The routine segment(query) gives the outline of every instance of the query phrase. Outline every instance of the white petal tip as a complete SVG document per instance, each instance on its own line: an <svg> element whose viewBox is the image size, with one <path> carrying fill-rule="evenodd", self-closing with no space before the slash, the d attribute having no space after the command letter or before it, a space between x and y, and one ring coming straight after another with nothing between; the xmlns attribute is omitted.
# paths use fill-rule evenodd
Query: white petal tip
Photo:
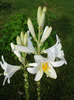
<svg viewBox="0 0 74 100"><path fill-rule="evenodd" d="M39 80L35 78L34 81L39 81Z"/></svg>
<svg viewBox="0 0 74 100"><path fill-rule="evenodd" d="M14 49L14 44L12 42L10 45L12 49L13 51Z"/></svg>
<svg viewBox="0 0 74 100"><path fill-rule="evenodd" d="M66 66L67 64L67 62L65 61Z"/></svg>

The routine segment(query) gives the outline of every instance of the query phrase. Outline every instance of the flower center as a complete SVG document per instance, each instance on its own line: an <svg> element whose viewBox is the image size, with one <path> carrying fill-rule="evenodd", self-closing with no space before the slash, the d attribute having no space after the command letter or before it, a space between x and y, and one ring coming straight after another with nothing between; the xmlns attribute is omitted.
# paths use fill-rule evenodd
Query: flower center
<svg viewBox="0 0 74 100"><path fill-rule="evenodd" d="M6 75L6 72L5 73Z"/></svg>
<svg viewBox="0 0 74 100"><path fill-rule="evenodd" d="M48 63L44 63L43 61L42 66L42 68L45 73L46 69L47 71L49 67L48 68Z"/></svg>
<svg viewBox="0 0 74 100"><path fill-rule="evenodd" d="M4 75L6 75L7 74L5 70Z"/></svg>

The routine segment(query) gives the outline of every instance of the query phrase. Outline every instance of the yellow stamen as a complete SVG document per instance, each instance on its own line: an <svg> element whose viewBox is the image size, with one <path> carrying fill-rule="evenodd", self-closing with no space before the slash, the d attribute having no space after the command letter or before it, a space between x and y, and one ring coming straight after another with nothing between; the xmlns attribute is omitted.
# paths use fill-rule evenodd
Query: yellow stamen
<svg viewBox="0 0 74 100"><path fill-rule="evenodd" d="M44 72L48 70L49 69L48 64L49 63L44 63L43 61L42 68Z"/></svg>
<svg viewBox="0 0 74 100"><path fill-rule="evenodd" d="M5 73L6 75L6 72Z"/></svg>

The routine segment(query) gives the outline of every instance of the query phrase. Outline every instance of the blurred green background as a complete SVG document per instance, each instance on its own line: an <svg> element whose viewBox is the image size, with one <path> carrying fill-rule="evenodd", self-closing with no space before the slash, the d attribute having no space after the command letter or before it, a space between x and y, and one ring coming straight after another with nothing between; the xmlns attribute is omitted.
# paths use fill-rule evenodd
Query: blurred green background
<svg viewBox="0 0 74 100"><path fill-rule="evenodd" d="M11 64L17 65L21 64L17 61L19 60L15 60L12 51L9 51L10 49L9 45L12 40L15 42L14 38L18 35L21 30L26 31L28 30L26 23L28 17L30 17L31 18L33 22L35 27L36 23L36 13L38 6L47 6L47 10L46 17L45 25L52 26L54 32L52 32L52 35L57 33L59 36L60 37L63 48L65 54L65 58L66 58L68 64L58 68L55 68L56 72L57 72L58 78L55 80L48 78L44 75L41 80L41 100L73 100L74 96L74 83L73 79L74 75L73 66L73 58L74 54L73 52L74 48L73 43L73 39L74 33L73 35L74 29L73 30L74 22L74 1L72 0L0 0L0 56L3 55L4 55L6 61ZM0 100L25 100L24 83L23 71L18 71L11 79L11 84L7 84L6 82L5 86L2 85L4 77L5 76L1 76L0 79ZM36 85L34 81L34 75L29 74L29 86L30 100L37 100ZM3 71L0 67L0 73L4 72ZM46 45L49 46L50 42ZM1 61L1 57L0 59Z"/></svg>

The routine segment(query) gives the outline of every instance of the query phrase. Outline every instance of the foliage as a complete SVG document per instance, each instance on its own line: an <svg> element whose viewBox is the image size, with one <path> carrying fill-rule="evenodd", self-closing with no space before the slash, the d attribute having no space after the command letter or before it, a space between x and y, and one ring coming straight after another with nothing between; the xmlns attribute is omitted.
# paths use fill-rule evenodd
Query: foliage
<svg viewBox="0 0 74 100"><path fill-rule="evenodd" d="M0 3L0 9L2 9L11 8L12 6L12 4L8 2L1 0Z"/></svg>
<svg viewBox="0 0 74 100"><path fill-rule="evenodd" d="M21 15L17 15L15 16L11 15L9 18L9 22L4 25L4 29L2 31L3 38L1 40L0 38L0 42L3 42L3 46L2 50L4 51L5 50L10 50L10 44L13 40L15 42L14 38L22 31L27 30L27 24L26 26L27 20L25 16L27 15L23 15L19 14Z"/></svg>
<svg viewBox="0 0 74 100"><path fill-rule="evenodd" d="M46 80L45 75L41 81L41 96L42 100L49 100L50 97L50 100L73 100L74 96L73 94L74 90L73 84L74 84L73 78L74 74L73 69L73 48L74 50L73 43L73 25L74 27L73 20L74 20L73 15L73 11L74 1L72 0L53 0L33 0L33 2L30 0L11 0L11 2L14 3L15 8L14 11L14 12L19 13L21 13L21 9L23 8L23 13L29 14L27 15L34 17L34 16L32 15L36 13L32 13L39 5L43 5L42 6L46 4L49 12L49 11L54 13L58 18L53 23L53 19L50 24L54 29L58 31L58 35L61 36L61 40L63 47L63 48L65 52L65 56L67 60L68 64L69 65L60 67L59 72L57 69L58 74L60 72L60 74L57 79L58 80L54 80L54 81L50 79L48 81L48 77ZM22 74L19 70L18 74L17 72L15 77L14 75L11 80L12 85L11 83L10 85L6 84L7 85L3 87L2 85L2 81L0 83L0 100L6 99L7 100L13 100L14 97L14 100L24 100L24 97L21 92L23 92L24 91L23 86L23 81ZM33 75L29 74L30 82L29 80L30 86L30 100L36 100L36 88L34 80L33 82L34 77ZM8 14L10 15L12 12L7 13L5 9L2 13L2 15L0 11L1 20L0 18L0 23L8 21ZM0 54L1 56L4 51L5 53L5 49L3 49L3 45L2 45L5 40L2 39L3 35L4 35L3 33L4 32L0 32ZM11 63L18 64L18 62L16 63L14 59L9 56L12 55L8 53L9 57L5 59ZM50 20L49 20L45 22L49 24ZM0 77L0 80L4 80L3 79L3 77ZM12 34L8 32L7 32L6 34ZM20 94L18 94L18 91L20 91ZM51 16L50 15L50 12L49 14L47 16ZM10 1L10 0L6 0L6 1ZM12 35L8 36L9 37ZM48 19L50 18L48 17ZM66 20L67 18L67 22ZM19 74L19 78L18 76ZM31 77L32 75L33 77ZM63 19L64 18L66 19ZM7 39L8 41L8 38ZM2 33L2 35L1 34Z"/></svg>
<svg viewBox="0 0 74 100"><path fill-rule="evenodd" d="M3 38L0 39L0 43L3 43L3 47L2 45L1 48L2 51L11 50L10 48L10 44L13 40L13 43L15 43L15 37L20 34L21 31L26 32L28 30L27 25L27 15L23 14L17 14L16 16L12 15L8 18L9 20L9 22L5 24L3 30L2 29L2 34ZM56 36L54 35L58 32L57 31L53 31L51 36L49 36L49 37L46 42L45 42L43 46L45 45L45 48L49 47L49 46L54 44L55 43L53 39L51 38L54 37ZM33 22L33 24L36 30L35 29L36 33L36 37L38 35L37 32L37 27L36 18ZM54 20L55 20L52 16L52 19L50 16L50 20L49 18L48 20L48 16L46 16L46 22L48 25L51 23L47 23L48 21L49 20L51 21L53 19ZM36 16L36 12L34 12L35 17ZM52 14L50 14L51 17ZM35 43L34 45L36 45Z"/></svg>

